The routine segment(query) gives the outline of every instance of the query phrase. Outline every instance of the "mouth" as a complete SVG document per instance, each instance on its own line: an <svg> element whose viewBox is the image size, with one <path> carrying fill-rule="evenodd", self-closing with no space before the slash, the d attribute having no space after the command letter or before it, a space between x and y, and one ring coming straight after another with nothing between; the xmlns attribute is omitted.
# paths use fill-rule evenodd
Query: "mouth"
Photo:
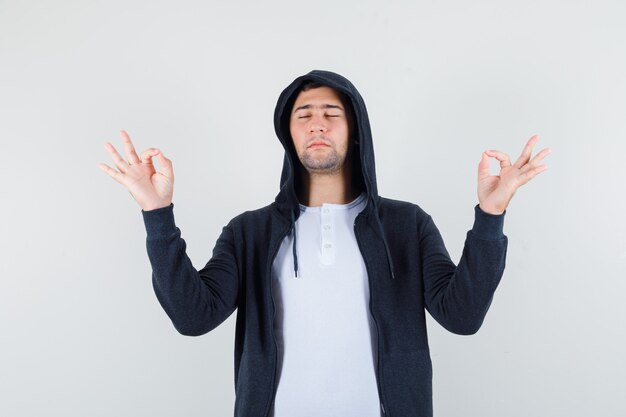
<svg viewBox="0 0 626 417"><path fill-rule="evenodd" d="M327 147L329 146L329 145L325 143L320 141L315 141L317 142L313 142L310 146L309 144L308 148Z"/></svg>

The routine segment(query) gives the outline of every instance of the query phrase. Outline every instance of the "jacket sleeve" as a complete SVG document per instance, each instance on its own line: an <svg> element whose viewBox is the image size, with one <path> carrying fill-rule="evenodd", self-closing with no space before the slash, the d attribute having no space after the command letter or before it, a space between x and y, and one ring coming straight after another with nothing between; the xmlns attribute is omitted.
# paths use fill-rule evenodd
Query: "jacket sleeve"
<svg viewBox="0 0 626 417"><path fill-rule="evenodd" d="M481 326L492 301L494 293L504 271L508 239L503 233L504 214L494 215L483 212L476 204L474 225L467 234L461 258L457 267L451 260L439 231L429 215L423 227L420 243L423 273L425 306L433 318L445 328L453 333L467 335L476 333Z"/></svg>
<svg viewBox="0 0 626 417"><path fill-rule="evenodd" d="M199 271L195 269L186 253L186 243L181 237L181 230L174 224L173 203L166 207L142 212L147 233L146 246L152 269L152 281L157 298L178 332L184 335L195 336L204 334L214 329L233 313L237 305L239 286L238 271L234 248L234 238L230 223L224 227L213 250L212 256L204 268Z"/></svg>

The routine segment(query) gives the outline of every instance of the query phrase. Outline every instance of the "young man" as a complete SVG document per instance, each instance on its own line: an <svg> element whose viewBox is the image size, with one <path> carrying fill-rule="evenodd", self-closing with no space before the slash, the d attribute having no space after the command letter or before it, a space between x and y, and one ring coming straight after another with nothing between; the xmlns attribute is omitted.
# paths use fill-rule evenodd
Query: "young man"
<svg viewBox="0 0 626 417"><path fill-rule="evenodd" d="M185 243L173 219L173 165L158 149L150 148L138 157L127 134L123 132L128 164L109 143L105 144L120 172L101 163L101 168L129 190L142 208L156 296L178 331L185 335L201 335L215 328L237 309L235 352L235 416L360 416L432 416L432 370L426 332L425 309L447 330L460 334L474 334L482 324L504 269L507 239L502 231L505 209L516 190L546 168L540 162L551 151L546 148L530 159L537 136L533 136L514 165L502 151L484 151L478 169L478 203L474 208L475 218L458 265L452 262L432 218L417 205L378 196L371 131L363 98L349 81L336 73L316 70L295 79L279 96L274 118L275 131L285 150L279 193L271 205L237 215L223 229L207 265L197 272L185 252ZM489 157L498 158L501 167L500 176L489 175ZM163 170L156 173L151 158L157 159Z"/></svg>

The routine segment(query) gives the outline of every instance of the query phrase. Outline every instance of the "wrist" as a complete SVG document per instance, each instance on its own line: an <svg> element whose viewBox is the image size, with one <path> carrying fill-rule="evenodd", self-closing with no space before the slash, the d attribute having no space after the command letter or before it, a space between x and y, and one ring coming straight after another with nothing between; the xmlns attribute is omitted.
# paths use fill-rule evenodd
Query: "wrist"
<svg viewBox="0 0 626 417"><path fill-rule="evenodd" d="M167 238L172 236L177 230L175 223L173 212L173 203L168 206L163 208L146 211L142 210L142 214L148 238L154 240Z"/></svg>
<svg viewBox="0 0 626 417"><path fill-rule="evenodd" d="M506 209L507 208L501 208L484 204L479 204L479 208L485 213L495 215L500 215L504 213Z"/></svg>
<svg viewBox="0 0 626 417"><path fill-rule="evenodd" d="M502 238L504 236L503 231L503 224L506 211L499 215L488 213L483 211L478 204L475 207L474 223L472 228L472 232L475 236L484 240L494 240Z"/></svg>
<svg viewBox="0 0 626 417"><path fill-rule="evenodd" d="M171 200L149 200L151 201L146 201L141 203L140 206L143 211L150 211L164 208L170 206L172 202Z"/></svg>

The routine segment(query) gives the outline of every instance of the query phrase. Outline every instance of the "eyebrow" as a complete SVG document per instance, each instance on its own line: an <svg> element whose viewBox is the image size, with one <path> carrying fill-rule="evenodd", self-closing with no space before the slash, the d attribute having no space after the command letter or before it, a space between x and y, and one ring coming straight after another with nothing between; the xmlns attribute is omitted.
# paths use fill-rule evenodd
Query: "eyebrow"
<svg viewBox="0 0 626 417"><path fill-rule="evenodd" d="M334 109L345 110L340 106L338 105L326 104L319 106L314 106L310 104L305 104L307 105L300 106L295 109L294 109L293 113L294 113L300 110L310 109L315 107L324 109L328 109L330 108Z"/></svg>

